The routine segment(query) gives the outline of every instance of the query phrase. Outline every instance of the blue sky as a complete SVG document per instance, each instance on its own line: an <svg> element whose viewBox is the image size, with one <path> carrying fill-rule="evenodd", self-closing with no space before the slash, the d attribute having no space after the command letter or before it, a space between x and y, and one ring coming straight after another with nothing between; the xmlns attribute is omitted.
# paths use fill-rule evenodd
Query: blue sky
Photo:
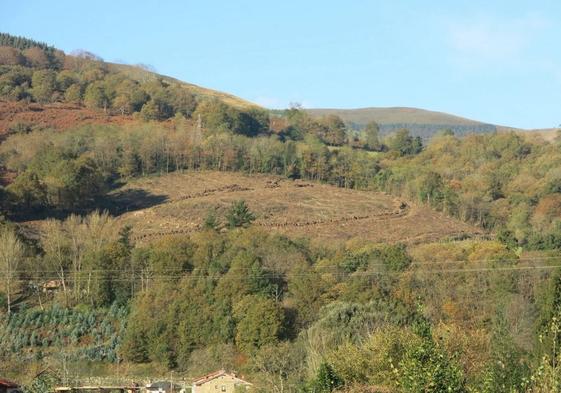
<svg viewBox="0 0 561 393"><path fill-rule="evenodd" d="M196 1L93 1L63 0L51 1L1 0L0 31L21 35L44 41L68 52L77 49L86 49L109 61L150 64L160 73L204 86L232 93L268 107L287 107L290 102L300 102L306 107L327 107L350 108L376 106L409 106L442 111L493 123L529 128L554 127L561 123L561 1L439 1L361 1L357 0L333 1L278 0Z"/></svg>

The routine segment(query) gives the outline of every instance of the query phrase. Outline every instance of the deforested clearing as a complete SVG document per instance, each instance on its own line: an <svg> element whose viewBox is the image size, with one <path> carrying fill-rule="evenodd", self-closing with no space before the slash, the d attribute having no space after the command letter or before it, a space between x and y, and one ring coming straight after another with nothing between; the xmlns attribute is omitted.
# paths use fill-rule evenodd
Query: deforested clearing
<svg viewBox="0 0 561 393"><path fill-rule="evenodd" d="M285 179L273 176L209 171L202 171L143 178L128 183L113 193L114 199L122 213L119 219L133 227L135 240L146 241L166 235L195 232L202 229L205 216L209 211L223 212L235 201L244 199L256 216L255 225L293 236L320 239L345 240L357 237L377 242L397 242L414 243L461 237L470 237L483 234L480 229L400 198L396 198L380 192L352 190L314 182ZM159 202L150 203L151 199Z"/></svg>

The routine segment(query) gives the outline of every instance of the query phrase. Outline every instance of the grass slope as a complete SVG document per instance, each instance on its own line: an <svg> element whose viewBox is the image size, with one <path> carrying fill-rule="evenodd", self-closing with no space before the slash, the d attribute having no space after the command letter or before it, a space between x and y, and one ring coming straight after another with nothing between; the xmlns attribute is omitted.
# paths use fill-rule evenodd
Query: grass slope
<svg viewBox="0 0 561 393"><path fill-rule="evenodd" d="M315 116L336 115L340 117L345 121L354 123L363 126L372 121L376 121L379 125L388 124L402 123L419 124L439 124L462 125L480 125L485 123L445 113L415 108L400 107L378 108L373 108L345 109L306 109L306 111Z"/></svg>

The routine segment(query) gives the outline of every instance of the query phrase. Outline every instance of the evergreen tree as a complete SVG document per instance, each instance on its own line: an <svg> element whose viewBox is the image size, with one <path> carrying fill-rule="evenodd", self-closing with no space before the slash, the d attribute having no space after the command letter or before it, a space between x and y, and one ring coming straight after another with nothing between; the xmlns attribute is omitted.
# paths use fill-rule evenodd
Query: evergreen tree
<svg viewBox="0 0 561 393"><path fill-rule="evenodd" d="M231 206L226 215L227 220L229 228L243 227L247 226L253 222L256 218L254 214L249 210L249 208L244 200L238 200L240 201L233 202Z"/></svg>
<svg viewBox="0 0 561 393"><path fill-rule="evenodd" d="M203 223L204 228L214 230L218 229L218 228L220 224L217 217L215 209L210 209L207 213L207 214L204 220L204 225Z"/></svg>
<svg viewBox="0 0 561 393"><path fill-rule="evenodd" d="M120 356L124 359L136 363L144 363L149 361L148 350L147 351L148 342L145 334L140 327L131 326L129 325L122 344L119 350Z"/></svg>

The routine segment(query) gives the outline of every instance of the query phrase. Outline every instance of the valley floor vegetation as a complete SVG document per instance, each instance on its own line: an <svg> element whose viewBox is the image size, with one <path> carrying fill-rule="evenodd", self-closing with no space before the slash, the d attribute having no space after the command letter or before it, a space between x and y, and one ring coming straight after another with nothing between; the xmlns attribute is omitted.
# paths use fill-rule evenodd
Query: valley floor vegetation
<svg viewBox="0 0 561 393"><path fill-rule="evenodd" d="M21 239L10 224L2 227L1 237L5 288L12 287L11 310L0 319L1 371L13 375L28 375L47 366L51 369L83 372L84 368L102 370L102 364L128 365L129 372L164 373L169 369L191 377L221 366L238 370L251 377L261 391L364 391L366 387L408 392L481 391L542 391L559 383L558 348L560 282L559 257L555 254L519 256L498 241L468 240L410 246L352 241L340 245L318 246L251 227L252 215L241 201L228 212L230 230L217 232L210 221L207 229L191 236L170 236L145 245L133 245L128 227L118 229L110 215L95 212L83 217L72 215L62 221L49 219L47 229L36 243ZM4 295L2 302L5 310L8 301Z"/></svg>

